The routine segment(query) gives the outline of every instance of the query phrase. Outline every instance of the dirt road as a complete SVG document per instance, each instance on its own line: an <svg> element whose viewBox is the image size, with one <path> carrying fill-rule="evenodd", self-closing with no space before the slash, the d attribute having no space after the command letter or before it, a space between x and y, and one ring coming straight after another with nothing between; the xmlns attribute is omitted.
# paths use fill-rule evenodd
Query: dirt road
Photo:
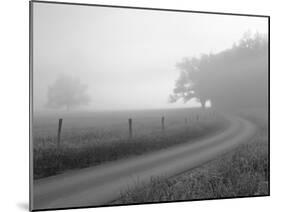
<svg viewBox="0 0 281 212"><path fill-rule="evenodd" d="M163 150L139 156L129 159L112 162L96 167L87 168L80 170L67 172L63 174L34 181L34 190L33 209L63 208L70 207L97 206L105 205L119 197L120 193L128 188L140 183L144 183L150 181L151 177L158 176L165 176L169 177L200 165L211 160L216 157L228 151L241 143L245 142L251 138L256 132L255 126L250 122L241 118L228 116L230 124L226 130L215 135L195 142L179 145Z"/></svg>

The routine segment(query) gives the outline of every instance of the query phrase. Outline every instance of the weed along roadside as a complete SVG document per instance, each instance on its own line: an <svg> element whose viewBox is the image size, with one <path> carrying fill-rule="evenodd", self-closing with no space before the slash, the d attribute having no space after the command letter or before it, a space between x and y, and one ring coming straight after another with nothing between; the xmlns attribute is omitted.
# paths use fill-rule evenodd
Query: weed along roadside
<svg viewBox="0 0 281 212"><path fill-rule="evenodd" d="M268 131L267 120L258 119L255 115L246 117L253 122L258 128L256 135L252 138L231 151L199 167L169 178L162 177L152 178L150 182L146 184L136 184L132 189L128 189L122 192L119 198L110 204L130 204L142 202L154 202L182 200L208 199L234 197L255 196L263 196L269 194L268 145Z"/></svg>

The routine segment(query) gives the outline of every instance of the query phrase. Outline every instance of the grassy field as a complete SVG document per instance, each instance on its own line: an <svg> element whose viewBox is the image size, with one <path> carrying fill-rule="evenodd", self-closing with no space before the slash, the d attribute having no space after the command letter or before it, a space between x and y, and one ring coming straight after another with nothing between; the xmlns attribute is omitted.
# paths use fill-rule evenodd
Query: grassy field
<svg viewBox="0 0 281 212"><path fill-rule="evenodd" d="M230 152L202 166L176 176L170 178L160 177L151 179L151 183L142 185L136 184L134 187L122 192L120 198L111 204L128 204L135 203L154 202L183 200L207 199L233 197L269 195L268 184L269 179L268 160L268 128L266 118L263 118L256 114L247 116L245 117L258 125L259 129L258 133L253 139Z"/></svg>
<svg viewBox="0 0 281 212"><path fill-rule="evenodd" d="M86 114L77 114L64 116L61 147L57 149L56 136L57 124L58 116L41 116L35 118L33 131L34 139L34 149L33 153L34 169L34 178L37 179L55 175L71 169L78 169L101 164L107 162L131 157L186 142L191 142L198 137L207 136L218 131L226 127L226 123L223 117L211 110L203 112L198 109L181 109L177 110L164 110L136 111L113 113ZM128 132L128 117L133 118L133 137L129 139ZM165 115L165 130L161 130L160 117Z"/></svg>

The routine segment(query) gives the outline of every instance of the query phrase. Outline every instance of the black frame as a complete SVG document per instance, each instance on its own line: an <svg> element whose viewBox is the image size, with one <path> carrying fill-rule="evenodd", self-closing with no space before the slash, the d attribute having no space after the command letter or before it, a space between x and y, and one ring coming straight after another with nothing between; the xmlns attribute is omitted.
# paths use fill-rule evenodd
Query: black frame
<svg viewBox="0 0 281 212"><path fill-rule="evenodd" d="M29 3L29 211L46 211L59 210L74 209L97 208L105 207L126 206L140 205L153 204L174 203L183 202L189 202L207 200L213 200L236 199L242 198L263 197L270 196L270 15L245 14L237 13L218 12L202 11L187 10L171 9L155 8L139 7L132 6L110 5L96 4L82 3L62 2L52 1L30 0ZM178 12L206 14L224 15L241 16L256 17L267 18L268 22L268 169L269 173L268 190L268 195L263 195L243 196L233 197L211 198L206 198L191 200L178 200L172 201L150 202L141 203L121 204L108 205L92 206L85 206L69 207L46 209L32 209L33 200L32 196L33 186L33 180L32 176L33 168L33 145L32 133L33 115L33 7L33 3L54 4L74 5L83 6L103 7L116 8L130 9L137 10L148 10L161 11Z"/></svg>

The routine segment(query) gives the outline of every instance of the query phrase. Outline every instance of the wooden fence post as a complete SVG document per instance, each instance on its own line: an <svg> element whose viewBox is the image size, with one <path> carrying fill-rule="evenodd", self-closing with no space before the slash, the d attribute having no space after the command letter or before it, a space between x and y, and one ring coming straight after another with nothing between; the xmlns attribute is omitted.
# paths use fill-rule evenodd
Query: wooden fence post
<svg viewBox="0 0 281 212"><path fill-rule="evenodd" d="M165 120L165 117L163 115L161 118L161 125L163 132L165 129L165 122L164 124Z"/></svg>
<svg viewBox="0 0 281 212"><path fill-rule="evenodd" d="M62 123L63 119L61 118L60 117L58 127L57 142L57 147L60 148L61 133L62 125Z"/></svg>
<svg viewBox="0 0 281 212"><path fill-rule="evenodd" d="M132 119L130 118L128 119L129 127L129 138L132 138Z"/></svg>

